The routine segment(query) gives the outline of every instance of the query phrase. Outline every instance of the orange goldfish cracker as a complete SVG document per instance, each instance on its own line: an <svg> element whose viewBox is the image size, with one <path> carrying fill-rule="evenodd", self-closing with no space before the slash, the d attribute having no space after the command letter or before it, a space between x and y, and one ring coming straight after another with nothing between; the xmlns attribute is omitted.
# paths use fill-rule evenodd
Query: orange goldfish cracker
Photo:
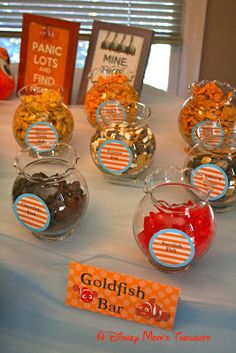
<svg viewBox="0 0 236 353"><path fill-rule="evenodd" d="M134 88L130 85L128 77L122 74L116 74L114 75L110 75L107 77L99 76L97 80L92 87L87 93L85 99L85 110L89 120L91 124L95 126L97 125L96 116L96 110L100 104L106 101L110 100L114 100L119 101L126 109L130 103L138 103L138 96ZM130 109L129 114L129 118L132 112Z"/></svg>
<svg viewBox="0 0 236 353"><path fill-rule="evenodd" d="M13 123L13 130L16 140L21 147L26 147L25 135L28 128L33 124L39 122L47 122L53 126L54 126L58 134L58 138L60 142L69 142L72 136L73 130L74 128L73 117L69 109L62 103L62 99L61 95L57 92L53 90L48 90L39 94L33 95L28 95L21 97L22 103L16 110Z"/></svg>
<svg viewBox="0 0 236 353"><path fill-rule="evenodd" d="M201 83L194 83L192 86L192 95L185 103L180 113L179 122L180 131L187 141L192 145L191 133L194 126L202 121L207 120L215 121L220 122L223 128L230 123L233 124L236 120L236 109L234 105L230 102L235 92L231 89L226 94L215 80L210 82L206 82L201 88Z"/></svg>

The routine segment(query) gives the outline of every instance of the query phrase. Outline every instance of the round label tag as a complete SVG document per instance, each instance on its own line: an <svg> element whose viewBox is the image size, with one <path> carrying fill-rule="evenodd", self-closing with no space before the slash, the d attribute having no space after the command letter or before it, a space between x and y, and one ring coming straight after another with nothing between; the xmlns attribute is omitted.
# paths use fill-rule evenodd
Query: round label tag
<svg viewBox="0 0 236 353"><path fill-rule="evenodd" d="M170 228L171 229L164 229L154 234L151 239L149 243L149 250L152 257L156 262L163 266L176 268L185 266L191 262L194 256L195 252L194 244L190 238L187 234L179 230Z"/></svg>
<svg viewBox="0 0 236 353"><path fill-rule="evenodd" d="M211 121L204 121L195 125L192 130L192 139L195 144L198 143L198 137L204 141L207 144L211 146L220 146L224 140L224 131L222 127L218 124ZM197 129L198 131L198 135L200 136L197 136Z"/></svg>
<svg viewBox="0 0 236 353"><path fill-rule="evenodd" d="M49 210L47 206L43 200L37 196L33 194L21 194L15 201L13 206L14 212L20 223L27 228L33 231L38 232L45 230L48 226L50 222L50 214Z"/></svg>
<svg viewBox="0 0 236 353"><path fill-rule="evenodd" d="M99 147L98 152L98 159L99 163L103 168L109 172L111 172L117 174L124 172L129 168L132 162L132 153L130 149L124 142L116 140L109 140L107 141L106 141Z"/></svg>
<svg viewBox="0 0 236 353"><path fill-rule="evenodd" d="M126 111L124 107L117 101L109 100L99 105L96 111L96 118L97 122L101 125L104 121L105 124L107 120L108 123L115 123L119 124L125 121L126 121Z"/></svg>
<svg viewBox="0 0 236 353"><path fill-rule="evenodd" d="M202 177L199 175L201 174L205 175L211 183L212 189L209 200L216 200L222 197L227 192L228 186L228 178L224 170L217 166L213 164L202 164L192 171L191 176L191 184L197 187L201 190L205 191L205 188L202 181Z"/></svg>
<svg viewBox="0 0 236 353"><path fill-rule="evenodd" d="M58 141L58 134L55 128L50 124L46 122L39 122L31 125L30 125L26 131L25 140L27 145L35 150L40 151L48 151L52 150L52 149Z"/></svg>

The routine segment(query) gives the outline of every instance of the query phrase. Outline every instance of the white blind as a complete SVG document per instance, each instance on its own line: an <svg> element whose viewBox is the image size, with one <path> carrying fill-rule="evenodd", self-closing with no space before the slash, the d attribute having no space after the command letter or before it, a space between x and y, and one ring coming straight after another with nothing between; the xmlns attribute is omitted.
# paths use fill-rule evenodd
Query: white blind
<svg viewBox="0 0 236 353"><path fill-rule="evenodd" d="M52 1L48 0L14 1L3 1L0 2L0 36L20 36L22 23L22 13L31 13L44 16L55 17L68 20L76 21L81 23L80 38L88 38L92 28L93 20L99 20L107 22L143 27L155 31L155 42L178 43L181 41L181 28L183 13L183 4L184 0L164 0L160 1L140 0L106 0L102 1L94 0L89 1L85 0L60 0Z"/></svg>

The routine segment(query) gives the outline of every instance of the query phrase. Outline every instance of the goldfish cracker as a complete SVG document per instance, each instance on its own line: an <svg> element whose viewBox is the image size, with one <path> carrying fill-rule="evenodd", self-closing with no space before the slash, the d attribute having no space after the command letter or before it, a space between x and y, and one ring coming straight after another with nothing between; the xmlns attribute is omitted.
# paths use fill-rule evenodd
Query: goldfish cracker
<svg viewBox="0 0 236 353"><path fill-rule="evenodd" d="M195 129L196 125L205 120L215 121L220 124L226 132L228 127L236 123L236 108L233 101L236 94L236 90L228 84L217 81L202 81L200 82L194 82L191 86L191 96L188 98L180 112L179 119L179 129L184 139L190 146L194 144L192 137L192 130Z"/></svg>
<svg viewBox="0 0 236 353"><path fill-rule="evenodd" d="M32 124L45 122L57 130L58 137L58 141L68 143L71 139L74 127L73 117L70 111L66 105L62 103L62 95L57 91L48 87L44 89L40 87L35 95L35 91L31 90L33 94L29 94L29 89L26 93L22 88L22 94L19 94L22 103L17 108L14 116L13 125L13 132L16 140L19 145L24 148L27 147L26 134L27 128L28 130ZM37 84L31 87L37 87Z"/></svg>
<svg viewBox="0 0 236 353"><path fill-rule="evenodd" d="M132 103L138 102L138 94L134 89L129 82L129 78L123 74L111 74L111 75L104 77L100 75L96 80L91 88L87 93L85 99L85 109L88 119L93 126L97 126L98 124L96 120L96 110L102 103L106 101L113 100L117 101L126 108ZM129 116L133 114L131 110L128 114L127 119L129 119Z"/></svg>

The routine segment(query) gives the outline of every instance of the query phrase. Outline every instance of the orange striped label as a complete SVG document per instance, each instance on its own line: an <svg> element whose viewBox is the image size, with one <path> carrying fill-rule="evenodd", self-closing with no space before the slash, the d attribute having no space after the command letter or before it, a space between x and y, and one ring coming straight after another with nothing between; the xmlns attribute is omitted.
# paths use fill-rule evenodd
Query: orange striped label
<svg viewBox="0 0 236 353"><path fill-rule="evenodd" d="M152 257L155 261L163 266L171 267L176 268L185 266L191 262L194 256L195 251L193 243L189 236L185 233L179 230L175 229L164 229L154 234L150 241L149 246L149 250Z"/></svg>
<svg viewBox="0 0 236 353"><path fill-rule="evenodd" d="M192 138L195 144L196 143L198 142L199 138L203 141L208 145L215 146L220 146L222 143L224 139L224 131L221 127L221 126L211 121L204 121L200 123L199 123L193 128L192 133Z"/></svg>
<svg viewBox="0 0 236 353"><path fill-rule="evenodd" d="M116 140L111 140L104 142L100 147L98 151L98 160L101 166L106 170L113 173L121 173L127 170L130 166L132 162L132 153L129 147L123 142Z"/></svg>
<svg viewBox="0 0 236 353"><path fill-rule="evenodd" d="M103 122L116 123L118 124L124 122L126 119L126 111L124 107L117 101L114 101L110 100L103 103L97 108L96 115L97 120L100 125Z"/></svg>
<svg viewBox="0 0 236 353"><path fill-rule="evenodd" d="M50 151L58 141L58 134L55 128L50 124L46 122L40 122L30 125L26 132L25 139L27 145L38 151Z"/></svg>
<svg viewBox="0 0 236 353"><path fill-rule="evenodd" d="M46 229L50 222L50 214L49 210L47 206L43 200L37 196L33 194L22 194L15 200L13 208L16 215L21 224L27 228L34 231L38 232Z"/></svg>
<svg viewBox="0 0 236 353"><path fill-rule="evenodd" d="M192 185L196 186L197 187L201 190L205 191L205 186L203 182L202 177L201 175L205 175L207 178L211 183L212 190L210 194L210 200L216 200L222 197L227 192L228 186L228 178L224 170L217 166L213 164L203 164L192 171L191 180Z"/></svg>

